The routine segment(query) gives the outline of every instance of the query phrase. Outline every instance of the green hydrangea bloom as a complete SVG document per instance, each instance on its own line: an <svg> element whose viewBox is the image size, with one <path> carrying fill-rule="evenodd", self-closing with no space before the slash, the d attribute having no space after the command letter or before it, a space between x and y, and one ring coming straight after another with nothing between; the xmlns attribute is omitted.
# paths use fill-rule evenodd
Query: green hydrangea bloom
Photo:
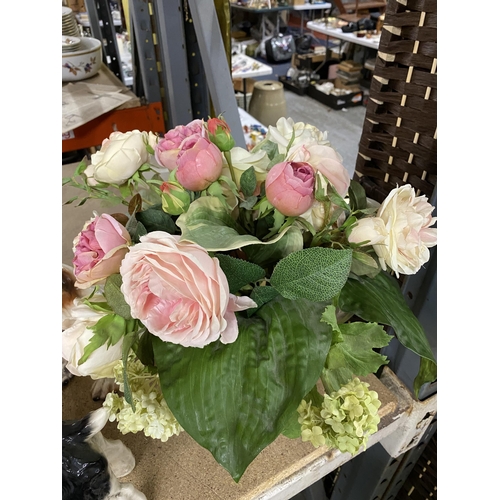
<svg viewBox="0 0 500 500"><path fill-rule="evenodd" d="M167 441L173 434L177 435L183 430L168 407L162 395L158 376L148 372L145 366L138 360L131 358L127 364L127 372L129 384L136 411L126 402L124 397L114 393L109 393L102 405L110 411L109 418L112 422L116 420L119 431L124 434L142 432L149 437L159 439L163 442ZM121 391L124 391L123 370L123 365L120 361L114 368L114 375Z"/></svg>
<svg viewBox="0 0 500 500"><path fill-rule="evenodd" d="M378 409L381 403L376 392L368 390L369 384L361 382L359 378L355 378L330 395L325 393L321 408L314 407L311 401L307 402L303 400L297 411L299 415L298 420L301 425L302 441L310 441L316 448L325 444L331 448L336 448L343 452L348 452L353 455L357 453L362 446L366 447L368 437L377 431L380 420Z"/></svg>

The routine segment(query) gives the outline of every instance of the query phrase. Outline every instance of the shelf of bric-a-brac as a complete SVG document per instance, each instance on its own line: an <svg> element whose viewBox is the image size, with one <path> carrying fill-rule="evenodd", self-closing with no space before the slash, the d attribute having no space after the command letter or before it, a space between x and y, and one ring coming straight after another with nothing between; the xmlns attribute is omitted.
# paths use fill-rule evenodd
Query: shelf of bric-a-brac
<svg viewBox="0 0 500 500"><path fill-rule="evenodd" d="M98 74L87 80L81 81L104 85L108 84L121 89L122 93L130 98L127 102L63 134L62 139L62 153L90 148L101 145L103 140L108 137L113 131L146 130L161 133L166 131L162 102L151 102L145 104L104 65L103 65ZM69 83L62 83L63 87Z"/></svg>

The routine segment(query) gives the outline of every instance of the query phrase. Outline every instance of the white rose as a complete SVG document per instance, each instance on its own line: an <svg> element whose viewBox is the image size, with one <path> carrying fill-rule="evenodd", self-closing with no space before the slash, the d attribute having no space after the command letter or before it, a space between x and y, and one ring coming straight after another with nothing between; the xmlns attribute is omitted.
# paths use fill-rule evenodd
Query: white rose
<svg viewBox="0 0 500 500"><path fill-rule="evenodd" d="M413 188L410 184L393 189L381 205L376 215L384 222L388 235L384 244L378 244L374 246L382 267L385 271L386 265L393 270L398 278L400 274L410 275L417 273L423 264L429 261L430 255L429 249L437 244L437 228L430 228L437 220L432 214L434 207L428 203L426 196L416 196Z"/></svg>
<svg viewBox="0 0 500 500"><path fill-rule="evenodd" d="M303 145L311 145L315 144L324 145L331 145L327 138L327 132L322 132L315 126L301 122L296 123L290 118L286 119L282 117L277 122L276 127L270 126L268 128L267 138L278 145L279 154L285 154L288 146L292 138L292 134L294 134L294 138L292 146Z"/></svg>
<svg viewBox="0 0 500 500"><path fill-rule="evenodd" d="M95 325L106 313L96 311L88 306L80 299L75 299L74 304L70 311L71 319L71 326L62 332L62 356L67 362L66 368L73 374L79 376L85 376L89 375L92 379L107 378L113 377L113 369L116 363L120 361L122 356L122 338L113 346L104 345L93 351L87 360L82 364L78 366L78 362L84 353L84 349L94 334L90 327ZM96 300L95 296L92 301Z"/></svg>
<svg viewBox="0 0 500 500"><path fill-rule="evenodd" d="M119 132L114 132L110 134L109 138L103 141L100 151L91 155L91 163L84 172L89 179L89 184L95 184L101 182L116 184L122 184L128 179L147 161L150 156L146 148L146 144L149 144L150 138L148 133L137 130L133 130L125 133Z"/></svg>

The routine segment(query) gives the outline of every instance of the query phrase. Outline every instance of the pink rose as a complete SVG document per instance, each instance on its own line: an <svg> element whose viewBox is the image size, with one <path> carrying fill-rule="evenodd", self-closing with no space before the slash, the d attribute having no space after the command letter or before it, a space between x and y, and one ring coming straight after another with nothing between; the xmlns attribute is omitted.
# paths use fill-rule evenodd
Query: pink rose
<svg viewBox="0 0 500 500"><path fill-rule="evenodd" d="M257 306L249 297L240 297L230 294L227 279L220 267L218 259L210 257L207 251L199 245L185 241L180 241L180 237L156 230L140 238L141 242L133 246L123 260L120 271L123 279L121 290L131 309L131 315L142 322L150 332L163 340L187 347L202 347L220 338L221 342L226 344L234 342L238 335L238 328L235 312Z"/></svg>
<svg viewBox="0 0 500 500"><path fill-rule="evenodd" d="M350 179L347 169L343 166L342 159L338 153L331 146L312 144L314 145L299 145L291 149L287 158L288 161L301 162L306 162L316 171L323 175L327 180L335 189L342 198L347 194L350 183Z"/></svg>
<svg viewBox="0 0 500 500"><path fill-rule="evenodd" d="M113 274L118 273L122 259L128 251L131 242L131 238L126 228L111 216L106 213L100 216L96 215L87 223L73 242L73 249L74 255L73 264L76 281L75 286L82 289L87 288Z"/></svg>
<svg viewBox="0 0 500 500"><path fill-rule="evenodd" d="M266 192L266 196L269 202L283 214L287 216L299 216L306 212L312 205L314 201L315 172L311 166L304 162L281 162L272 167L267 176L265 184Z"/></svg>
<svg viewBox="0 0 500 500"><path fill-rule="evenodd" d="M177 126L173 129L168 131L163 138L159 140L155 147L155 160L162 166L172 170L176 168L176 163L178 155L182 147L182 142L187 138L193 135L200 135L205 136L206 132L203 125L203 120L196 119L184 126L184 125Z"/></svg>
<svg viewBox="0 0 500 500"><path fill-rule="evenodd" d="M223 159L221 151L212 143L207 139L198 135L193 135L185 140L182 145L182 149L179 153L177 161L178 168L176 174L178 182L186 189L193 191L202 191L219 178L222 172L223 164Z"/></svg>

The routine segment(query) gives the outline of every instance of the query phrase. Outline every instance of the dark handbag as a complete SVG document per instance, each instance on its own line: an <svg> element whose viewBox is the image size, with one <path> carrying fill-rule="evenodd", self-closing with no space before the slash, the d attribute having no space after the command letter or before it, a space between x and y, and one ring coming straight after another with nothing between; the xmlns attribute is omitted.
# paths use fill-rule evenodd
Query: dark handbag
<svg viewBox="0 0 500 500"><path fill-rule="evenodd" d="M290 61L295 51L295 43L292 35L286 35L280 34L265 41L266 59L272 63L279 63L287 61Z"/></svg>

